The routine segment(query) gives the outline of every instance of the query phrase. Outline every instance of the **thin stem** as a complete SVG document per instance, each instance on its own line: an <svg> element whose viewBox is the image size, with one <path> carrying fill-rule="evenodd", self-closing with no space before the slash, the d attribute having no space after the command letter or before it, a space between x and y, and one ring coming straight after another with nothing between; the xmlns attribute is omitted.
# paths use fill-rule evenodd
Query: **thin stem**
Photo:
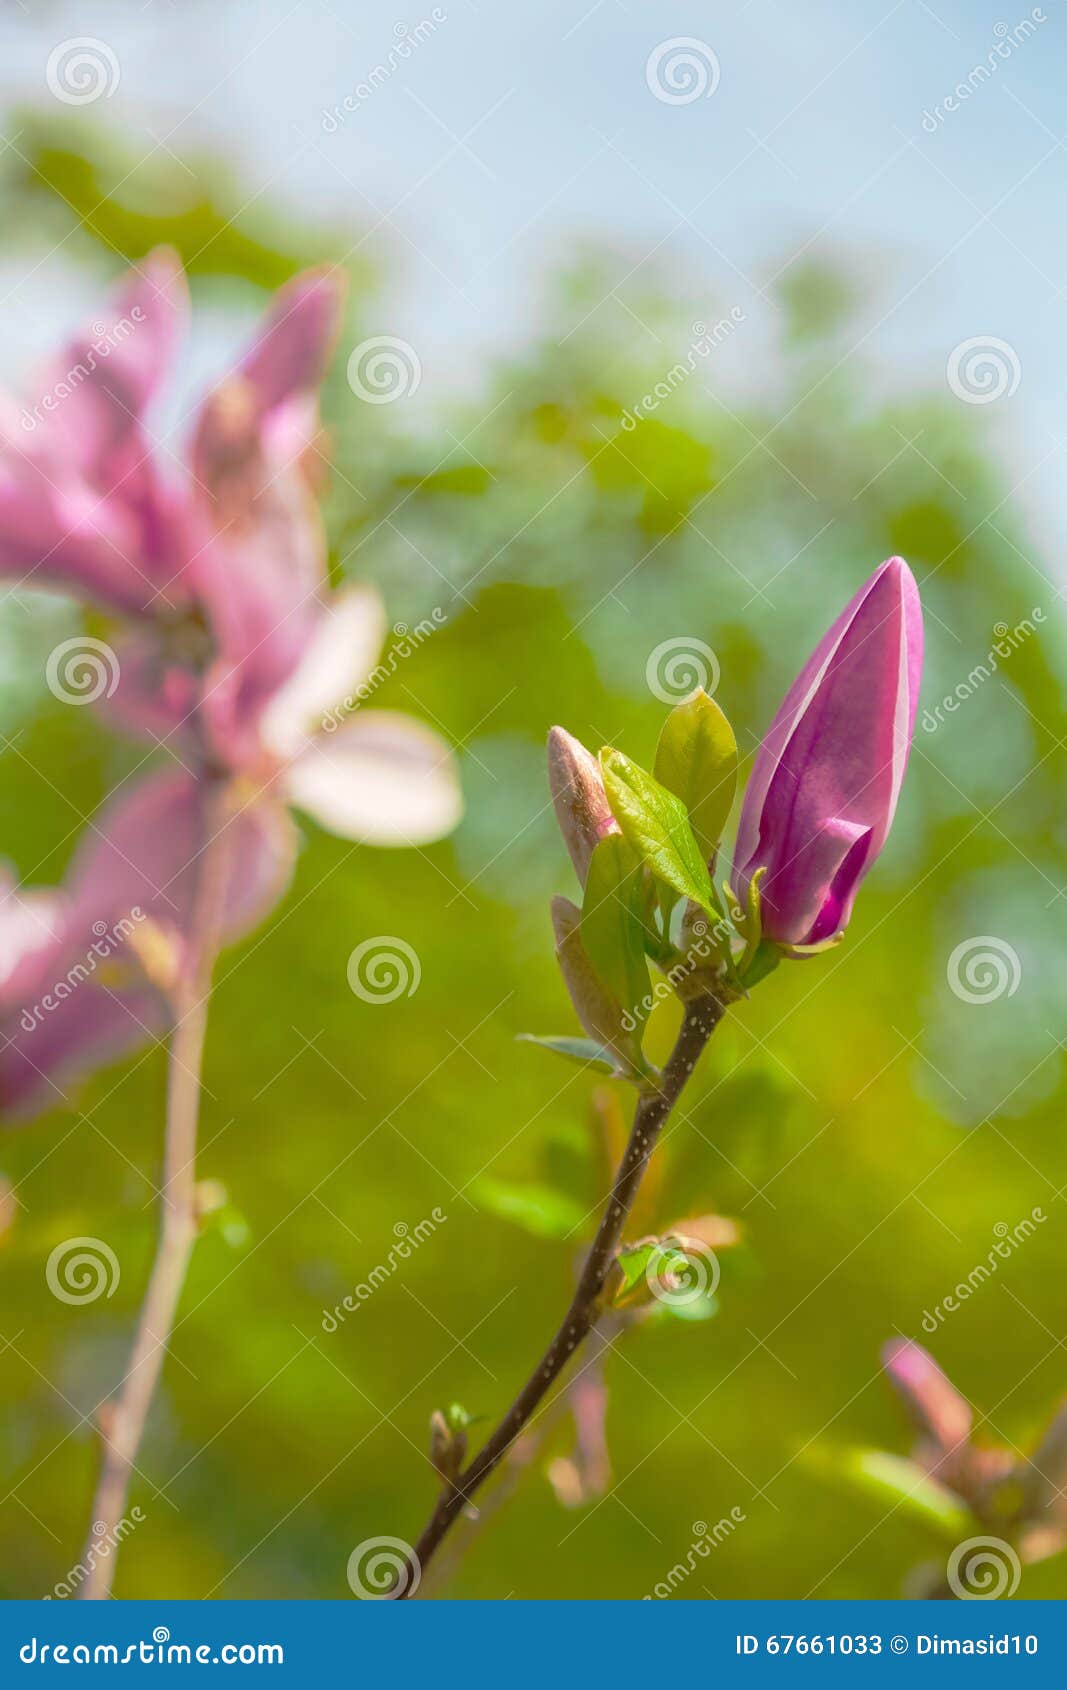
<svg viewBox="0 0 1067 1690"><path fill-rule="evenodd" d="M695 1067L699 1057L724 1012L725 1003L709 993L688 1001L676 1044L655 1091L643 1093L636 1107L632 1130L595 1237L583 1267L572 1302L552 1340L503 1419L469 1465L442 1492L431 1517L394 1586L395 1600L414 1595L421 1573L475 1492L496 1468L567 1363L592 1330L601 1311L598 1301L646 1168L663 1127Z"/></svg>
<svg viewBox="0 0 1067 1690"><path fill-rule="evenodd" d="M201 1088L201 1072L213 968L216 959L226 868L226 844L211 785L205 776L204 821L205 841L199 861L198 881L186 954L171 997L173 1020L168 1059L166 1119L158 1246L137 1325L129 1365L117 1396L106 1405L102 1417L103 1458L84 1555L89 1573L79 1592L81 1599L105 1599L110 1595L117 1554L117 1531L125 1512L128 1487L163 1364L198 1227L195 1160Z"/></svg>

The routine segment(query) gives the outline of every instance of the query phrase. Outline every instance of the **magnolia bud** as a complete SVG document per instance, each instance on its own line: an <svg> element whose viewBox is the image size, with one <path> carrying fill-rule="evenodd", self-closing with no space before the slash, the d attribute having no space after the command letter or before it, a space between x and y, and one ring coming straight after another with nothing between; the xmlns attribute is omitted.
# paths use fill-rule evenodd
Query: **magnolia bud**
<svg viewBox="0 0 1067 1690"><path fill-rule="evenodd" d="M460 1471L466 1454L467 1438L465 1428L451 1426L444 1413L436 1409L430 1416L430 1463L445 1483L453 1483Z"/></svg>
<svg viewBox="0 0 1067 1690"><path fill-rule="evenodd" d="M580 882L584 886L591 856L596 846L606 834L618 831L605 791L598 761L580 742L559 726L551 728L548 738L548 767L549 785L560 829Z"/></svg>

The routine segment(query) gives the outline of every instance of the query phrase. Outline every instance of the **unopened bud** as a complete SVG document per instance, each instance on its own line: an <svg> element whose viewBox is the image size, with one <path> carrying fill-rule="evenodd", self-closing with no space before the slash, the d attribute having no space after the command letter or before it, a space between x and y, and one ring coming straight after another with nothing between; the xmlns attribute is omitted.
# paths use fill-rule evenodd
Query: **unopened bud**
<svg viewBox="0 0 1067 1690"><path fill-rule="evenodd" d="M584 886L591 856L596 846L606 834L618 831L605 791L598 760L576 739L559 726L551 728L548 738L548 766L549 786L560 830L580 882Z"/></svg>
<svg viewBox="0 0 1067 1690"><path fill-rule="evenodd" d="M435 1410L430 1416L430 1462L443 1481L450 1484L458 1477L466 1454L467 1442L466 1431L461 1427L452 1427L441 1410Z"/></svg>

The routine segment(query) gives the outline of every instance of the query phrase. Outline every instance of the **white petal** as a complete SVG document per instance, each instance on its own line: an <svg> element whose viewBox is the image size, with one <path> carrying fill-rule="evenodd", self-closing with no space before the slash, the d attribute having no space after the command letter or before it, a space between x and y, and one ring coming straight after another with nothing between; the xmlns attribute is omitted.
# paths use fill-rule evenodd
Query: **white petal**
<svg viewBox="0 0 1067 1690"><path fill-rule="evenodd" d="M321 619L299 664L268 705L261 719L261 735L268 748L282 756L296 755L312 733L321 728L325 717L340 706L351 710L358 702L358 689L373 668L385 636L386 618L381 598L371 586L354 586L338 593L324 605Z"/></svg>
<svg viewBox="0 0 1067 1690"><path fill-rule="evenodd" d="M453 756L447 744L436 734L402 714L379 709L355 716L333 734L320 736L300 754L286 775L290 799L330 831L342 837L378 845L416 845L436 840L453 829L462 814L462 800Z"/></svg>

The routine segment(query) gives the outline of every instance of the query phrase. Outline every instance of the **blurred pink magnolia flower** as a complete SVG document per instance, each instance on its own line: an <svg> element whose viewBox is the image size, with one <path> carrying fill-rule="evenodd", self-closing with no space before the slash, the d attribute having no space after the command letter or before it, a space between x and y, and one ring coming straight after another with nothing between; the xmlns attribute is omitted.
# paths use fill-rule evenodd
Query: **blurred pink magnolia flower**
<svg viewBox="0 0 1067 1690"><path fill-rule="evenodd" d="M286 810L293 803L335 834L379 845L420 845L449 832L462 809L454 765L445 742L397 712L358 710L337 722L365 690L385 631L384 611L371 588L329 592L324 538L314 498L319 386L329 358L342 305L339 278L328 270L308 271L279 292L250 350L200 405L183 476L164 474L144 417L172 365L188 310L184 278L174 255L159 250L133 271L90 334L78 335L43 374L40 400L30 408L0 405L0 573L74 594L125 619L116 641L118 682L103 706L118 724L177 753L182 768L153 775L109 805L76 856L62 894L8 891L0 905L0 938L10 963L0 981L0 1107L26 1112L47 1100L48 1087L136 1046L167 1023L165 999L144 968L147 934L180 948L188 933L196 867L222 803L229 866L222 919L223 937L238 938L266 914L287 887L297 840ZM99 959L100 935L136 921L107 959Z"/></svg>
<svg viewBox="0 0 1067 1690"><path fill-rule="evenodd" d="M768 871L761 885L763 936L782 945L806 946L834 939L846 928L858 888L885 843L895 811L912 739L922 665L922 620L918 590L907 564L896 556L884 562L859 591L824 636L788 692L758 752L744 797L734 857L734 887L743 904L752 877L760 867Z"/></svg>
<svg viewBox="0 0 1067 1690"><path fill-rule="evenodd" d="M912 1456L921 1471L956 1493L982 1524L1017 1543L1022 1559L1033 1562L1061 1551L1067 1544L1067 1400L1060 1404L1028 1458L1005 1445L979 1443L974 1435L974 1412L926 1350L912 1340L897 1339L884 1345L882 1364L903 1401L918 1435Z"/></svg>

